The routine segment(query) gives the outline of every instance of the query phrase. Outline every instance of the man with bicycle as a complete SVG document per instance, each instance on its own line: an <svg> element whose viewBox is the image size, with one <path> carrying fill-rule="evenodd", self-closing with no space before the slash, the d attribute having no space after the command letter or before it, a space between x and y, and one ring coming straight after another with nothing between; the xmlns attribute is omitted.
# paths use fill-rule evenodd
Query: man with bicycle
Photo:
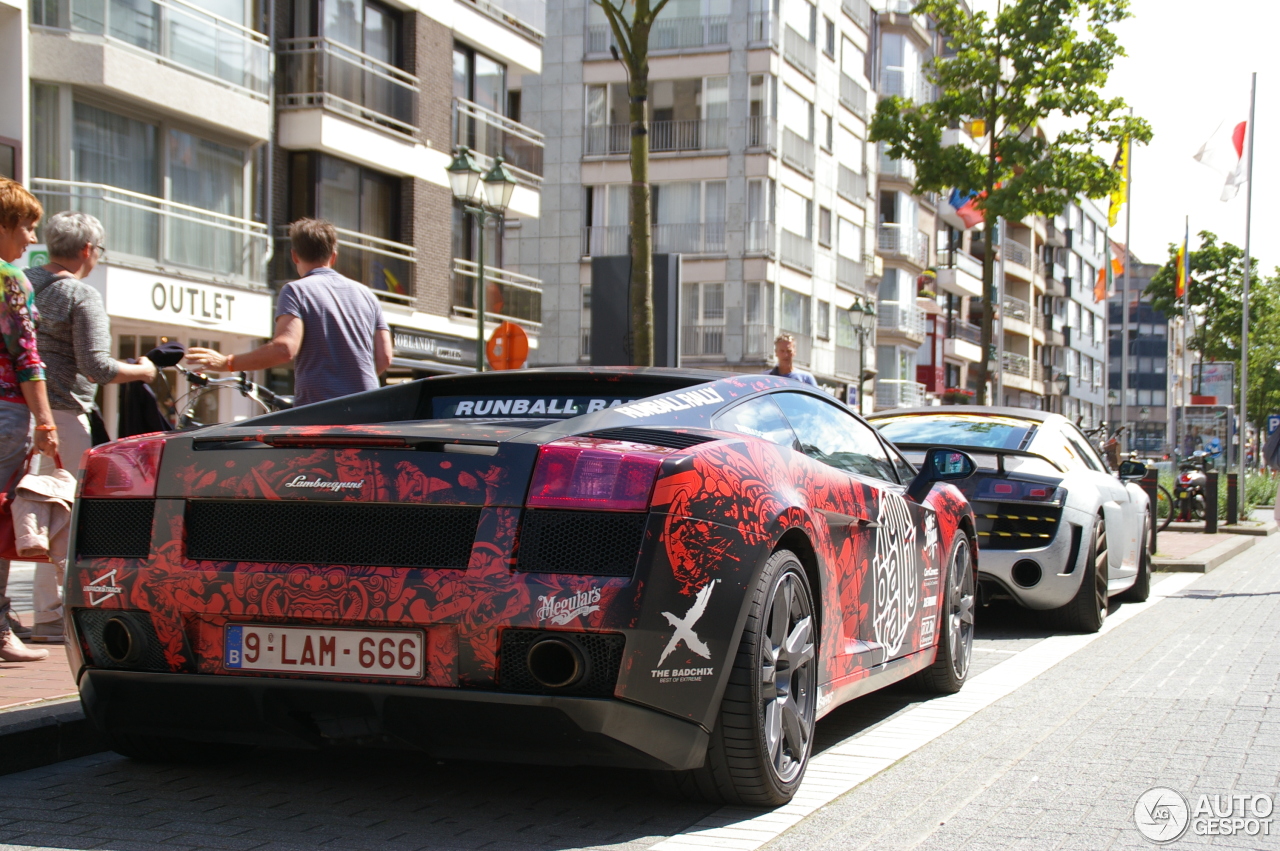
<svg viewBox="0 0 1280 851"><path fill-rule="evenodd" d="M392 343L390 332L379 303L370 288L346 278L333 269L338 257L336 228L327 221L305 218L290 225L291 256L301 278L282 287L277 301L274 338L251 352L230 355L197 346L188 350L188 361L214 371L256 371L295 361L295 405L304 405L377 388L379 376L390 366Z"/></svg>

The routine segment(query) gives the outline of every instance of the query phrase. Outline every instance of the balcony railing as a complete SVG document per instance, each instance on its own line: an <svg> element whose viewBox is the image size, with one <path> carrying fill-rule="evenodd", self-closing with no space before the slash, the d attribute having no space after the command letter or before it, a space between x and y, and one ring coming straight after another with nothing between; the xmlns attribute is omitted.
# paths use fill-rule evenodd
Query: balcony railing
<svg viewBox="0 0 1280 851"><path fill-rule="evenodd" d="M918 231L912 230L907 226L891 223L879 224L878 235L878 249L884 253L896 255L909 259L913 262L918 262L919 253L918 238Z"/></svg>
<svg viewBox="0 0 1280 851"><path fill-rule="evenodd" d="M876 407L883 409L919 407L923 405L925 400L925 386L917 382L893 379L876 379Z"/></svg>
<svg viewBox="0 0 1280 851"><path fill-rule="evenodd" d="M1016 263L1029 269L1033 267L1032 252L1028 247L1011 239L1006 239L1003 245L1004 258L1006 261Z"/></svg>
<svg viewBox="0 0 1280 851"><path fill-rule="evenodd" d="M920 309L914 306L904 306L899 304L882 302L877 307L877 328L902 334L908 337L922 339L925 333L924 314Z"/></svg>
<svg viewBox="0 0 1280 851"><path fill-rule="evenodd" d="M914 181L916 176L915 164L909 159L895 160L886 155L882 145L879 156L879 172L882 177L892 177L907 181Z"/></svg>
<svg viewBox="0 0 1280 851"><path fill-rule="evenodd" d="M727 119L689 119L669 121L650 121L649 126L650 152L660 152L727 149ZM624 124L596 125L586 127L587 146L586 154L593 155L627 154L630 150L631 126L629 122Z"/></svg>
<svg viewBox="0 0 1280 851"><path fill-rule="evenodd" d="M529 185L540 185L542 181L545 141L541 133L465 99L454 97L454 145L465 145L480 156L482 168L490 168L495 157L502 156L516 178Z"/></svg>
<svg viewBox="0 0 1280 851"><path fill-rule="evenodd" d="M721 222L697 223L657 224L652 225L653 253L697 255L725 253L725 225ZM583 228L583 256L626 255L630 253L630 225L612 226L589 226Z"/></svg>
<svg viewBox="0 0 1280 851"><path fill-rule="evenodd" d="M686 325L682 327L681 356L691 357L722 356L724 351L725 325Z"/></svg>
<svg viewBox="0 0 1280 851"><path fill-rule="evenodd" d="M776 251L776 229L773 221L746 222L745 247L746 253L773 255Z"/></svg>
<svg viewBox="0 0 1280 851"><path fill-rule="evenodd" d="M776 122L772 116L748 116L747 134L747 148L765 148L771 150L776 149Z"/></svg>
<svg viewBox="0 0 1280 851"><path fill-rule="evenodd" d="M868 0L842 0L842 10L865 32L870 32L870 24L872 11Z"/></svg>
<svg viewBox="0 0 1280 851"><path fill-rule="evenodd" d="M783 51L784 58L806 76L813 80L816 76L817 54L816 46L787 24L784 28Z"/></svg>
<svg viewBox="0 0 1280 851"><path fill-rule="evenodd" d="M776 332L775 326L766 324L754 323L748 323L743 325L743 358L751 360L766 360L773 355Z"/></svg>
<svg viewBox="0 0 1280 851"><path fill-rule="evenodd" d="M1032 373L1032 361L1026 356L1009 352L1004 352L1002 359L1003 370L1012 375L1024 377L1031 377Z"/></svg>
<svg viewBox="0 0 1280 851"><path fill-rule="evenodd" d="M866 90L854 80L842 72L840 76L840 91L839 100L842 105L856 115L864 119L868 118L867 95Z"/></svg>
<svg viewBox="0 0 1280 851"><path fill-rule="evenodd" d="M1024 300L1011 296L1006 295L1003 299L1003 306L1006 319L1015 319L1027 323L1033 322L1033 316L1031 305Z"/></svg>
<svg viewBox="0 0 1280 851"><path fill-rule="evenodd" d="M935 87L920 75L916 75L913 79L909 78L903 68L881 68L880 94L887 96L895 96L911 99L918 103L932 102L935 98Z"/></svg>
<svg viewBox="0 0 1280 851"><path fill-rule="evenodd" d="M380 299L388 301L409 302L413 299L416 264L416 250L414 246L337 227L338 259L334 267L339 273L374 290ZM276 230L276 247L272 275L273 280L285 280L294 278L298 275L290 259L290 243L287 235L288 227L283 225Z"/></svg>
<svg viewBox="0 0 1280 851"><path fill-rule="evenodd" d="M415 76L329 39L321 38L280 39L279 49L283 87L281 108L323 108L412 137L416 136L415 112L419 92L418 81Z"/></svg>
<svg viewBox="0 0 1280 851"><path fill-rule="evenodd" d="M930 243L930 235L924 231L918 231L917 234L915 259L918 265L925 267L931 266L929 249Z"/></svg>
<svg viewBox="0 0 1280 851"><path fill-rule="evenodd" d="M97 35L155 56L166 63L266 101L269 90L269 40L266 35L182 0L33 0L31 11L33 25L52 29Z"/></svg>
<svg viewBox="0 0 1280 851"><path fill-rule="evenodd" d="M837 256L837 283L846 288L860 293L865 287L866 264L860 259L854 259L841 256Z"/></svg>
<svg viewBox="0 0 1280 851"><path fill-rule="evenodd" d="M546 0L466 0L492 18L500 20L521 31L539 43L544 40L546 29Z"/></svg>
<svg viewBox="0 0 1280 851"><path fill-rule="evenodd" d="M180 266L211 275L262 283L266 280L265 264L269 239L267 225L250 220L174 202L102 184L34 178L30 187L47 210L76 210L95 216L104 224L111 253L146 260L153 264Z"/></svg>
<svg viewBox="0 0 1280 851"><path fill-rule="evenodd" d="M541 321L542 282L538 279L499 268L486 266L485 271L486 298L485 303L486 318L498 321L510 321L539 328ZM478 269L476 262L458 258L453 259L453 313L465 316L475 316L475 300Z"/></svg>
<svg viewBox="0 0 1280 851"><path fill-rule="evenodd" d="M781 261L799 268L807 272L811 272L814 264L814 247L811 239L789 231L784 227L781 232Z"/></svg>
<svg viewBox="0 0 1280 851"><path fill-rule="evenodd" d="M844 346L836 345L835 350L835 370L837 374L859 378L859 369L865 365L860 362L860 354L858 349Z"/></svg>
<svg viewBox="0 0 1280 851"><path fill-rule="evenodd" d="M981 327L973 323L961 320L955 320L952 332L952 337L963 340L977 345L981 345Z"/></svg>
<svg viewBox="0 0 1280 851"><path fill-rule="evenodd" d="M651 51L688 49L728 43L728 15L715 16L659 17L654 23L650 33L649 47ZM589 25L587 33L587 53L607 53L614 42L611 27L606 23Z"/></svg>
<svg viewBox="0 0 1280 851"><path fill-rule="evenodd" d="M865 174L856 172L842 164L838 167L837 190L838 195L848 201L860 207L865 207L867 196L868 182Z"/></svg>
<svg viewBox="0 0 1280 851"><path fill-rule="evenodd" d="M940 246L938 254L938 265L942 268L954 268L979 279L983 278L983 265L981 260L962 250L943 250Z"/></svg>
<svg viewBox="0 0 1280 851"><path fill-rule="evenodd" d="M758 11L749 13L748 21L749 33L749 42L754 45L767 44L775 48L778 48L778 19L772 12Z"/></svg>
<svg viewBox="0 0 1280 851"><path fill-rule="evenodd" d="M802 137L790 128L784 127L782 137L782 158L784 162L804 174L810 177L814 176L815 162L815 150L812 142Z"/></svg>

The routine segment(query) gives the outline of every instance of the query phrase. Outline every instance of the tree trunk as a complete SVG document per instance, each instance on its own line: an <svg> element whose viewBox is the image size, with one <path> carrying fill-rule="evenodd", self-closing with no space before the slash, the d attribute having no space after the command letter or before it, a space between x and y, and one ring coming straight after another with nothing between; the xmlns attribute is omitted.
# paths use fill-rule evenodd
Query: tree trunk
<svg viewBox="0 0 1280 851"><path fill-rule="evenodd" d="M650 366L654 364L654 334L651 194L649 182L649 125L646 108L649 83L648 79L647 50L648 32L634 32L632 43L638 66L631 69L629 90L631 131L630 150L631 187L630 192L631 254L630 293L631 335L630 358L632 366Z"/></svg>

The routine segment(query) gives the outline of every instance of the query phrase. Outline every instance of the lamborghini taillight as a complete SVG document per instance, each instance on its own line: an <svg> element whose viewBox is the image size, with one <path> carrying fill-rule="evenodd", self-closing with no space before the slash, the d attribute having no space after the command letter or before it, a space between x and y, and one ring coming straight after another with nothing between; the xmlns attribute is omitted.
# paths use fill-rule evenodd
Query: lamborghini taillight
<svg viewBox="0 0 1280 851"><path fill-rule="evenodd" d="M80 496L92 498L125 498L154 497L159 467L165 439L164 433L155 433L108 443L89 450L84 457L85 468Z"/></svg>
<svg viewBox="0 0 1280 851"><path fill-rule="evenodd" d="M540 448L526 505L530 507L588 509L611 511L647 511L651 494L666 452L619 448L616 442L599 441L598 447L580 445L576 442L570 445L547 444Z"/></svg>

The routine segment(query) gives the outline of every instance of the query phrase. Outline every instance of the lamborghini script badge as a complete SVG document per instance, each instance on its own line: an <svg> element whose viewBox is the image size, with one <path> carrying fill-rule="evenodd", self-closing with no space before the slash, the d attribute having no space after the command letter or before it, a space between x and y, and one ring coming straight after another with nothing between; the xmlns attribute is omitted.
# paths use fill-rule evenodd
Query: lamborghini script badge
<svg viewBox="0 0 1280 851"><path fill-rule="evenodd" d="M113 596L124 592L124 588L117 586L115 580L117 570L113 569L92 580L90 584L82 586L82 591L87 594L89 603L94 606L98 606Z"/></svg>

